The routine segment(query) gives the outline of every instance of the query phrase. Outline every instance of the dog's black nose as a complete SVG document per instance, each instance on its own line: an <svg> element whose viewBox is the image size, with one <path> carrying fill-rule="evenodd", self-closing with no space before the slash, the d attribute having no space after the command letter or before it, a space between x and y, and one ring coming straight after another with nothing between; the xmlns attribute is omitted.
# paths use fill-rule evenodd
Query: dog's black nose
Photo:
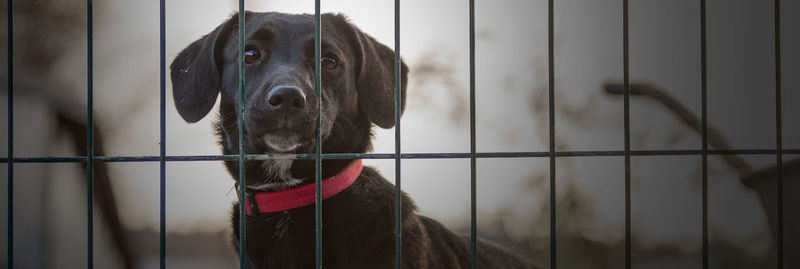
<svg viewBox="0 0 800 269"><path fill-rule="evenodd" d="M267 98L270 105L275 108L288 108L301 109L306 106L306 97L302 90L296 87L288 86L278 86L270 91Z"/></svg>

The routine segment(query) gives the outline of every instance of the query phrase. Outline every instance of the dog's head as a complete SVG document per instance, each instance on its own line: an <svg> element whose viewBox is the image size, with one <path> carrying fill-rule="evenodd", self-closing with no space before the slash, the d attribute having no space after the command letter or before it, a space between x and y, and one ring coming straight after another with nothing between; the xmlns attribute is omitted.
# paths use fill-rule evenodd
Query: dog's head
<svg viewBox="0 0 800 269"><path fill-rule="evenodd" d="M350 24L344 16L335 14L322 14L321 59L315 59L314 47L314 16L276 13L257 13L245 12L245 37L244 139L245 153L252 154L283 152L311 153L315 150L318 111L320 118L324 152L364 152L370 149L370 122L387 129L394 126L394 52ZM220 94L221 98L218 126L221 145L225 154L238 154L238 133L237 110L240 106L239 82L238 15L234 15L213 31L182 50L170 66L174 101L180 115L188 122L196 122L207 115ZM248 185L269 181L274 171L259 171L247 162ZM321 100L314 89L315 61L321 62ZM293 162L266 161L255 167L271 169L281 165L285 174ZM401 70L401 96L405 96L407 68L403 62ZM238 179L237 169L232 169L232 163L228 163L229 170ZM319 102L323 110L317 111Z"/></svg>

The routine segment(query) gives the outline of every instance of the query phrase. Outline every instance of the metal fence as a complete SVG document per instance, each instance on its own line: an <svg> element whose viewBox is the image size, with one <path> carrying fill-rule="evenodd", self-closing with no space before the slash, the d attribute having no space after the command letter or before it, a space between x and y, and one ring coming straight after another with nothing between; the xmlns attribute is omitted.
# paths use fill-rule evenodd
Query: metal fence
<svg viewBox="0 0 800 269"><path fill-rule="evenodd" d="M783 217L783 154L800 154L800 149L784 149L782 144L781 89L781 54L780 0L774 0L775 72L776 145L774 149L709 149L709 134L707 121L706 0L700 0L701 96L701 124L702 148L697 150L630 150L630 100L628 30L628 0L622 0L623 50L624 150L588 151L557 151L555 134L554 17L554 0L548 0L549 138L549 151L515 152L477 152L475 134L475 0L469 0L469 73L470 153L402 153L400 131L400 0L394 1L395 75L395 153L354 154L321 153L320 123L318 114L316 154L245 154L243 146L244 80L244 39L238 39L240 106L238 110L239 132L239 155L214 155L166 156L165 113L166 107L165 0L160 1L160 154L156 156L95 156L93 131L93 75L92 0L87 0L87 94L87 155L70 157L15 157L13 150L13 83L13 0L8 0L8 156L1 161L8 163L8 251L8 268L13 268L14 163L87 163L87 170L88 268L93 268L93 174L95 162L160 162L160 267L166 268L166 243L165 176L166 162L199 161L239 161L241 178L245 178L244 161L282 158L316 160L316 267L322 269L322 215L320 188L322 159L395 159L396 206L395 210L396 268L402 268L401 198L401 164L403 159L439 159L443 158L470 159L471 212L470 245L472 268L476 268L477 251L476 206L476 160L480 158L523 158L537 157L549 159L550 213L550 268L557 268L556 161L559 157L594 156L624 156L625 171L625 268L631 268L631 156L702 156L702 246L703 268L709 268L708 213L708 155L775 155L777 166L777 268L784 268ZM320 0L315 0L315 57L320 58L321 42ZM246 235L245 218L240 218L240 268L246 268ZM239 0L239 36L244 36L244 0ZM320 62L316 60L315 89L319 95L321 86ZM245 216L244 199L239 200L240 215ZM244 197L244 184L239 184L239 197Z"/></svg>

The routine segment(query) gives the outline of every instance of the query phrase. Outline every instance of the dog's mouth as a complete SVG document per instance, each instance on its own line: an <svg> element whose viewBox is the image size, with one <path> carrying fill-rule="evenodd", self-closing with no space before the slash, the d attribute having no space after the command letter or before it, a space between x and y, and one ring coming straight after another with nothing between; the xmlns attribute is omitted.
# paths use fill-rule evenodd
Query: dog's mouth
<svg viewBox="0 0 800 269"><path fill-rule="evenodd" d="M313 143L313 139L302 136L296 132L286 129L276 129L265 132L259 136L250 138L256 143L268 147L264 149L265 153L273 152L280 152L284 153L289 152L297 152L299 148L309 145ZM272 151L268 150L272 148Z"/></svg>
<svg viewBox="0 0 800 269"><path fill-rule="evenodd" d="M313 136L290 128L283 127L264 130L259 130L258 134L250 133L246 133L246 152L253 154L296 153L308 151L312 146L314 142ZM279 158L259 161L263 175L257 177L258 173L248 176L246 187L252 191L277 191L291 188L303 183L301 179L293 177L290 170L295 160Z"/></svg>
<svg viewBox="0 0 800 269"><path fill-rule="evenodd" d="M303 144L300 139L298 135L294 134L271 134L267 133L261 137L262 142L268 147L281 152L290 152L294 150Z"/></svg>

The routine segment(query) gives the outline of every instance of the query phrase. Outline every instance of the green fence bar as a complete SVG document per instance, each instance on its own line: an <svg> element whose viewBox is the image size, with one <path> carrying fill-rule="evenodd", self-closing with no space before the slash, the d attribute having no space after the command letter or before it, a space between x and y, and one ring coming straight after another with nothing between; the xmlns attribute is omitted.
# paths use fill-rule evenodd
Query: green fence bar
<svg viewBox="0 0 800 269"><path fill-rule="evenodd" d="M238 62L239 84L239 108L237 109L238 123L238 144L239 152L238 156L239 168L239 179L238 190L240 199L239 202L239 251L240 269L247 269L246 248L246 220L247 216L245 206L244 197L246 197L246 179L245 168L246 162L244 144L244 135L245 89L245 67L244 60L245 38L245 13L244 0L239 0L238 27Z"/></svg>
<svg viewBox="0 0 800 269"><path fill-rule="evenodd" d="M777 197L777 257L778 269L784 269L784 229L783 216L784 212L783 203L783 177L782 142L782 105L781 98L782 84L781 75L781 45L780 12L780 0L775 0L774 4L775 58L775 77L776 87L775 91L776 97L776 152Z"/></svg>
<svg viewBox="0 0 800 269"><path fill-rule="evenodd" d="M87 222L88 244L87 255L87 266L89 269L93 268L93 195L94 187L93 170L94 157L93 146L93 132L94 128L93 117L93 28L92 0L87 0Z"/></svg>
<svg viewBox="0 0 800 269"><path fill-rule="evenodd" d="M395 197L396 198L395 205L395 261L396 263L395 268L402 269L402 215L401 158L401 124L400 120L402 103L401 96L401 70L400 47L400 0L395 0L394 13L394 36L395 40L394 57L394 105L395 111L394 115L395 129Z"/></svg>
<svg viewBox="0 0 800 269"><path fill-rule="evenodd" d="M166 176L165 172L166 168L166 136L165 132L166 126L166 119L165 115L166 107L166 50L165 48L166 38L165 19L166 21L165 8L165 0L160 0L160 53L160 60L159 64L160 74L160 152L159 160L160 164L160 224L159 228L160 238L160 269L166 269L166 210L165 206L166 200Z"/></svg>
<svg viewBox="0 0 800 269"><path fill-rule="evenodd" d="M556 186L556 158L555 135L555 77L554 73L555 69L554 46L554 0L548 0L548 92L549 130L549 174L550 200L549 204L550 214L550 269L557 269L557 243L556 239L557 233L557 210L556 205L557 201Z"/></svg>
<svg viewBox="0 0 800 269"><path fill-rule="evenodd" d="M322 97L321 93L322 89L321 80L321 16L320 10L321 6L320 0L315 0L315 10L314 19L315 23L314 34L315 89L317 96L317 117L316 144L315 165L316 168L315 179L315 238L316 250L315 254L316 262L316 268L322 268L322 200L321 195L322 153L321 119L322 101Z"/></svg>
<svg viewBox="0 0 800 269"><path fill-rule="evenodd" d="M701 150L702 172L701 184L702 222L702 263L703 269L709 269L709 253L708 230L708 156L709 153L708 146L707 111L707 72L706 15L706 0L700 0L700 26L701 82L701 128L702 146Z"/></svg>
<svg viewBox="0 0 800 269"><path fill-rule="evenodd" d="M7 41L8 53L7 57L8 65L7 73L8 77L7 82L7 90L8 94L7 98L8 118L7 161L7 170L8 174L7 183L7 245L7 268L13 268L13 218L14 214L13 199L13 186L14 176L13 169L14 165L13 144L13 56L13 0L8 0L7 5L8 14L7 17L7 31L8 37Z"/></svg>
<svg viewBox="0 0 800 269"><path fill-rule="evenodd" d="M471 268L477 269L477 220L476 211L477 206L476 167L476 132L475 85L475 17L474 0L469 0L469 40L470 46L469 50L470 90L469 94L470 110L470 195L471 199L470 212L470 219L471 223L470 230L470 246Z"/></svg>
<svg viewBox="0 0 800 269"><path fill-rule="evenodd" d="M632 268L631 259L632 246L631 223L631 172L630 161L631 157L630 138L630 94L629 71L629 5L628 0L622 0L623 8L623 71L624 107L624 147L625 153L624 157L625 173L625 246L625 268L628 269Z"/></svg>

